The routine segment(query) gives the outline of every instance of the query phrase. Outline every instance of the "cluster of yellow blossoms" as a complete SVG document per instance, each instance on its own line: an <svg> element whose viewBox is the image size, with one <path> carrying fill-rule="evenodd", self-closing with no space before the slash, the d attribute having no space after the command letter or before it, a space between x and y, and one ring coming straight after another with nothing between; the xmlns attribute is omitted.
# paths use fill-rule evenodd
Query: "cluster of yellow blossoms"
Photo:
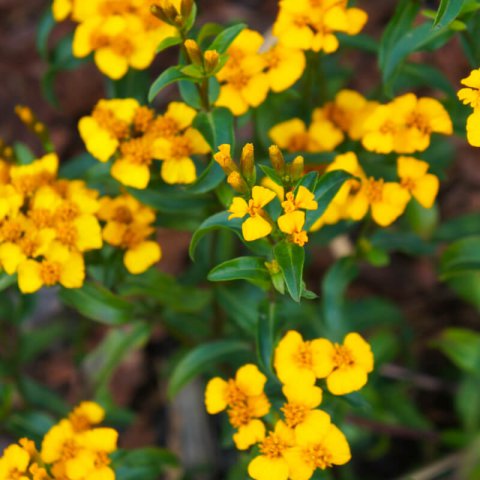
<svg viewBox="0 0 480 480"><path fill-rule="evenodd" d="M7 447L0 458L0 480L115 480L115 472L109 467L110 461L109 455L116 450L118 434L114 429L96 426L103 421L105 413L102 407L92 402L83 402L71 412L68 418L62 420L51 428L44 436L40 451L38 451L33 441L26 439L21 439L19 444L13 444Z"/></svg>
<svg viewBox="0 0 480 480"><path fill-rule="evenodd" d="M51 153L26 165L15 165L0 159L0 267L9 275L17 274L19 288L24 293L32 293L44 286L62 285L67 288L81 288L85 278L84 252L102 248L103 240L117 247L127 250L124 260L127 269L132 273L141 273L161 258L160 246L155 242L146 240L154 231L151 225L155 219L155 214L150 208L142 206L138 201L128 195L124 195L112 200L107 197L100 199L97 191L87 188L82 180L57 179L58 159L57 154ZM99 219L106 222L103 232Z"/></svg>
<svg viewBox="0 0 480 480"><path fill-rule="evenodd" d="M182 102L171 102L164 115L158 115L151 109L141 105L134 99L123 99L100 100L95 107L91 115L81 118L79 122L79 131L88 151L101 162L106 162L113 157L111 175L123 185L143 189L147 187L151 177L150 167L154 159L162 160L161 177L167 184L188 184L194 182L197 177L192 155L209 153L210 149L201 134L190 126L197 112Z"/></svg>
<svg viewBox="0 0 480 480"><path fill-rule="evenodd" d="M359 163L356 155L352 151L337 156L331 164L327 167L326 171L343 170L355 176L344 183L324 213L312 227L315 231L325 224L333 224L345 219L360 221L370 211L373 220L379 225L385 227L394 222L404 211L412 196L425 208L431 208L438 193L439 187L439 178L428 172L429 166L427 162L412 157L400 156L397 160L397 174L399 178L399 182L387 181L367 176Z"/></svg>
<svg viewBox="0 0 480 480"><path fill-rule="evenodd" d="M480 69L472 70L468 77L461 80L461 83L466 86L458 91L458 98L465 104L473 108L473 112L468 116L466 128L467 132L467 139L469 144L476 147L480 147Z"/></svg>
<svg viewBox="0 0 480 480"><path fill-rule="evenodd" d="M224 106L230 109L234 115L242 115L251 107L257 107L264 102L269 91L280 92L285 90L295 83L302 75L306 64L305 55L300 49L290 48L279 43L262 51L265 40L261 34L255 31L247 29L241 32L232 43L227 52L229 57L224 67L218 72L217 77L221 85L219 97L216 102L216 106Z"/></svg>
<svg viewBox="0 0 480 480"><path fill-rule="evenodd" d="M319 152L333 150L343 141L346 135L353 140L360 141L366 150L383 154L395 153L406 154L427 150L432 133L451 135L453 131L452 123L449 114L437 99L426 97L417 98L413 93L405 94L386 104L380 104L374 101L369 101L357 92L350 90L343 90L338 93L333 101L313 111L311 124L308 129L302 120L295 118L274 126L269 133L270 138L280 146L291 152Z"/></svg>
<svg viewBox="0 0 480 480"><path fill-rule="evenodd" d="M246 364L238 370L234 379L226 381L219 377L212 378L206 386L205 401L207 410L211 415L226 410L232 427L236 430L233 439L238 449L245 450L258 443L259 454L249 463L248 472L254 480L309 480L317 469L323 469L347 463L351 458L349 445L344 435L331 421L330 415L317 408L322 402L322 389L316 385L317 379L325 379L327 390L334 395L345 395L361 389L367 382L368 375L373 369L373 354L367 342L357 333L348 334L341 345L322 338L306 342L297 331L289 331L282 339L275 350L274 365L285 399L281 408L273 417L276 421L268 431L262 418L271 412L271 404L263 390L268 378L253 364Z"/></svg>
<svg viewBox="0 0 480 480"><path fill-rule="evenodd" d="M279 39L280 43L291 48L298 48L304 50L323 51L328 54L337 50L339 43L335 33L340 32L350 35L358 34L364 26L368 18L366 12L357 8L347 8L348 0L280 0L279 5L279 13L274 25L273 32Z"/></svg>
<svg viewBox="0 0 480 480"><path fill-rule="evenodd" d="M153 61L157 47L165 38L177 35L177 29L152 15L151 8L155 1L147 0L53 0L53 15L57 21L62 21L68 17L78 23L74 34L73 45L73 55L82 59L93 52L95 62L100 71L112 79L118 79L124 76L130 67L137 69L146 69ZM180 0L172 0L174 6L180 10Z"/></svg>

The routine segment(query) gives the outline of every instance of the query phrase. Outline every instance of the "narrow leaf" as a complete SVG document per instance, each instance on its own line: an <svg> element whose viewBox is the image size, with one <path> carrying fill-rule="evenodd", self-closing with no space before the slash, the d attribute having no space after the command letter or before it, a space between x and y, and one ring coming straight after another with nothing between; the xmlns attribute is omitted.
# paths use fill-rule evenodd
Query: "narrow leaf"
<svg viewBox="0 0 480 480"><path fill-rule="evenodd" d="M279 242L274 248L274 255L280 267L288 290L293 300L297 302L300 302L303 286L303 272L305 255L304 248L289 242Z"/></svg>

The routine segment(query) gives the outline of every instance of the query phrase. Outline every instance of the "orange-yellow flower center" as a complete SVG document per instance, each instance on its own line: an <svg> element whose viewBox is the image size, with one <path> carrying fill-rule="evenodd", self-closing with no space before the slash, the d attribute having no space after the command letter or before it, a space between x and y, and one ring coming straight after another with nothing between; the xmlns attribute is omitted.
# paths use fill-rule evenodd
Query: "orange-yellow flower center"
<svg viewBox="0 0 480 480"><path fill-rule="evenodd" d="M96 468L100 468L108 465L112 462L111 461L106 452L102 451L101 452L97 452L95 462L95 466Z"/></svg>
<svg viewBox="0 0 480 480"><path fill-rule="evenodd" d="M17 221L10 219L6 219L0 229L0 236L4 241L11 242L15 242L19 240L22 234L23 229L21 224Z"/></svg>
<svg viewBox="0 0 480 480"><path fill-rule="evenodd" d="M62 222L57 224L55 228L57 237L60 242L69 247L75 247L78 236L77 228L71 223Z"/></svg>
<svg viewBox="0 0 480 480"><path fill-rule="evenodd" d="M181 136L172 138L172 143L171 154L174 159L181 159L190 157L193 152L192 146L190 140L186 137Z"/></svg>
<svg viewBox="0 0 480 480"><path fill-rule="evenodd" d="M315 444L302 449L303 459L309 464L315 467L323 470L332 466L332 456L330 452L321 444Z"/></svg>
<svg viewBox="0 0 480 480"><path fill-rule="evenodd" d="M414 128L418 129L421 133L426 135L430 135L432 129L429 121L427 117L417 112L412 112L408 117L406 121L406 125L410 128Z"/></svg>
<svg viewBox="0 0 480 480"><path fill-rule="evenodd" d="M229 379L227 387L227 392L226 396L228 406L232 406L238 403L244 403L247 401L247 397L238 387L233 379Z"/></svg>
<svg viewBox="0 0 480 480"><path fill-rule="evenodd" d="M139 165L149 165L152 161L152 150L151 148L152 144L148 138L144 137L140 137L138 138L134 138L121 144L120 147L120 151L123 158L128 159L129 162Z"/></svg>
<svg viewBox="0 0 480 480"><path fill-rule="evenodd" d="M33 257L38 247L38 242L36 238L32 238L32 236L23 236L19 241L20 248L21 248L24 254L28 257Z"/></svg>
<svg viewBox="0 0 480 480"><path fill-rule="evenodd" d="M71 221L76 218L80 214L78 206L74 203L70 201L66 201L55 211L55 216L57 220L66 222Z"/></svg>
<svg viewBox="0 0 480 480"><path fill-rule="evenodd" d="M61 271L61 265L57 262L53 262L48 260L44 260L41 264L40 272L40 276L43 282L47 286L51 286L57 284L60 279Z"/></svg>
<svg viewBox="0 0 480 480"><path fill-rule="evenodd" d="M335 368L339 368L343 367L352 366L354 363L354 359L352 353L348 347L343 345L335 344L334 343L333 363L335 364Z"/></svg>
<svg viewBox="0 0 480 480"><path fill-rule="evenodd" d="M372 176L366 182L366 187L365 192L368 199L369 203L373 203L380 202L383 196L383 191L384 179L375 180Z"/></svg>
<svg viewBox="0 0 480 480"><path fill-rule="evenodd" d="M310 345L310 342L302 342L297 351L295 355L294 359L297 364L302 367L311 369L313 365L313 358Z"/></svg>
<svg viewBox="0 0 480 480"><path fill-rule="evenodd" d="M379 129L380 133L385 134L393 134L397 131L397 127L395 123L391 120L386 120Z"/></svg>
<svg viewBox="0 0 480 480"><path fill-rule="evenodd" d="M284 450L288 448L288 444L283 440L274 432L270 432L268 436L261 442L260 446L260 450L261 454L271 459L281 458Z"/></svg>
<svg viewBox="0 0 480 480"><path fill-rule="evenodd" d="M242 426L246 425L250 422L253 417L253 413L251 409L246 402L241 402L243 403L238 403L230 407L227 411L231 425L235 428L239 428Z"/></svg>
<svg viewBox="0 0 480 480"><path fill-rule="evenodd" d="M65 461L76 457L79 449L78 445L72 439L68 439L63 443L61 451L61 457L63 461Z"/></svg>
<svg viewBox="0 0 480 480"><path fill-rule="evenodd" d="M306 230L302 230L298 232L294 232L292 235L292 242L296 244L303 247L307 242L308 244L308 236Z"/></svg>
<svg viewBox="0 0 480 480"><path fill-rule="evenodd" d="M96 106L92 113L92 117L96 120L100 127L106 130L114 136L115 138L120 139L127 138L129 135L129 128L127 123L115 117L114 113L111 110L97 106Z"/></svg>
<svg viewBox="0 0 480 480"><path fill-rule="evenodd" d="M160 116L155 119L150 127L149 132L153 135L165 138L169 138L179 133L180 129L178 123L175 119L168 116Z"/></svg>
<svg viewBox="0 0 480 480"><path fill-rule="evenodd" d="M285 417L285 420L288 427L293 428L300 424L304 421L309 409L307 406L301 404L289 402L284 405L281 409Z"/></svg>
<svg viewBox="0 0 480 480"><path fill-rule="evenodd" d="M276 49L272 49L265 54L265 59L269 68L274 69L278 67L281 62L281 58Z"/></svg>
<svg viewBox="0 0 480 480"><path fill-rule="evenodd" d="M121 35L122 36L117 36L114 40L112 44L112 48L114 52L118 55L122 57L129 57L134 53L135 49L131 40L127 36Z"/></svg>
<svg viewBox="0 0 480 480"><path fill-rule="evenodd" d="M226 80L231 85L237 90L241 90L247 87L250 80L250 76L245 73L244 71L239 68L237 68L229 74Z"/></svg>
<svg viewBox="0 0 480 480"><path fill-rule="evenodd" d="M416 186L416 184L414 180L410 178L403 178L401 181L401 186L410 192L414 190Z"/></svg>
<svg viewBox="0 0 480 480"><path fill-rule="evenodd" d="M120 15L134 11L132 4L130 0L104 0L99 7L99 12L101 16L108 17L114 15Z"/></svg>
<svg viewBox="0 0 480 480"><path fill-rule="evenodd" d="M309 136L307 132L303 132L293 135L289 139L287 147L286 146L287 151L292 152L304 151L308 150Z"/></svg>
<svg viewBox="0 0 480 480"><path fill-rule="evenodd" d="M119 206L117 207L116 207L114 212L112 216L112 220L122 223L128 224L133 222L133 217L132 213L129 208L128 208L124 206Z"/></svg>
<svg viewBox="0 0 480 480"><path fill-rule="evenodd" d="M281 205L285 212L288 213L292 212L296 210L296 206L295 202L294 193L292 192L287 192L286 195L286 199Z"/></svg>
<svg viewBox="0 0 480 480"><path fill-rule="evenodd" d="M150 126L154 118L154 112L150 108L141 106L143 107L138 108L135 114L133 121L134 129L138 132L145 133Z"/></svg>
<svg viewBox="0 0 480 480"><path fill-rule="evenodd" d="M261 207L254 199L250 199L248 203L248 213L251 217L255 217L257 215L261 215L261 214L263 211Z"/></svg>
<svg viewBox="0 0 480 480"><path fill-rule="evenodd" d="M28 211L28 215L29 217L37 228L42 228L51 227L53 224L53 217L50 211L46 209L36 209Z"/></svg>

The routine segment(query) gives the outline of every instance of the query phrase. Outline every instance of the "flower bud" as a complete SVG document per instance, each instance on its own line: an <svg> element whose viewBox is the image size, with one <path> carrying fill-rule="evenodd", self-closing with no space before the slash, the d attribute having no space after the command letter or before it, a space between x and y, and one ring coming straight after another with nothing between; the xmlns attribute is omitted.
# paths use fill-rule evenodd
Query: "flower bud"
<svg viewBox="0 0 480 480"><path fill-rule="evenodd" d="M207 74L215 72L216 68L217 68L219 63L220 55L216 50L207 50L204 54L204 60L205 70Z"/></svg>
<svg viewBox="0 0 480 480"><path fill-rule="evenodd" d="M221 166L221 167L227 176L232 172L238 172L238 167L235 163L231 157L231 149L230 145L226 144L219 145L219 151L213 157L216 162Z"/></svg>
<svg viewBox="0 0 480 480"><path fill-rule="evenodd" d="M233 171L228 175L227 179L227 183L235 190L240 193L246 193L248 190L248 186L247 184L238 171Z"/></svg>
<svg viewBox="0 0 480 480"><path fill-rule="evenodd" d="M281 174L285 173L284 172L285 166L285 161L282 153L277 145L273 145L269 147L269 155L271 163L275 170Z"/></svg>
<svg viewBox="0 0 480 480"><path fill-rule="evenodd" d="M22 122L23 123L27 126L31 127L36 120L34 115L30 108L26 106L21 105L17 105L15 108L15 112L16 114Z"/></svg>
<svg viewBox="0 0 480 480"><path fill-rule="evenodd" d="M182 0L181 3L181 14L184 18L188 18L193 10L194 2L193 0Z"/></svg>
<svg viewBox="0 0 480 480"><path fill-rule="evenodd" d="M164 22L169 24L177 26L178 18L180 15L173 4L168 0L159 0L159 5L155 4L151 6L151 13Z"/></svg>
<svg viewBox="0 0 480 480"><path fill-rule="evenodd" d="M203 67L203 58L202 53L199 46L195 40L191 39L187 39L184 43L185 48L190 59L193 65Z"/></svg>
<svg viewBox="0 0 480 480"><path fill-rule="evenodd" d="M297 156L293 161L290 166L290 176L293 181L295 181L301 177L303 177L302 176L304 172L304 158L301 156Z"/></svg>
<svg viewBox="0 0 480 480"><path fill-rule="evenodd" d="M240 163L240 168L243 175L249 182L253 180L255 175L254 156L254 147L252 143L248 143L243 147L242 151Z"/></svg>

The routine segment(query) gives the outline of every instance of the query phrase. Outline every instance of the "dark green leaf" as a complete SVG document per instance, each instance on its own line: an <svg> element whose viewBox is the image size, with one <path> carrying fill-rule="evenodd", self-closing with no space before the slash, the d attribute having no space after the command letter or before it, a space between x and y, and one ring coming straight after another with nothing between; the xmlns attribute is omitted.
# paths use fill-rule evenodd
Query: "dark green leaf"
<svg viewBox="0 0 480 480"><path fill-rule="evenodd" d="M81 289L70 289L62 288L60 292L60 297L62 301L79 312L86 317L108 325L119 325L132 321L134 306L133 304L117 296L102 286L92 283L85 283Z"/></svg>
<svg viewBox="0 0 480 480"><path fill-rule="evenodd" d="M480 213L473 213L461 216L457 216L439 225L434 235L434 240L449 242L461 239L461 238L476 235L480 235Z"/></svg>
<svg viewBox="0 0 480 480"><path fill-rule="evenodd" d="M49 411L59 416L63 416L68 413L69 407L64 401L61 396L46 386L32 379L25 376L22 376L19 380L18 387L23 397L28 403L30 406Z"/></svg>
<svg viewBox="0 0 480 480"><path fill-rule="evenodd" d="M157 47L157 53L159 53L173 46L174 46L178 45L182 43L182 40L180 36L174 36L172 37L168 37L161 41L159 45Z"/></svg>
<svg viewBox="0 0 480 480"><path fill-rule="evenodd" d="M240 32L246 28L246 24L239 23L223 30L208 47L207 50L215 50L220 53L225 53L228 49L231 44L240 33Z"/></svg>
<svg viewBox="0 0 480 480"><path fill-rule="evenodd" d="M210 22L203 25L200 30L197 36L197 40L198 44L202 47L205 40L212 37L216 36L221 33L224 27L217 23Z"/></svg>
<svg viewBox="0 0 480 480"><path fill-rule="evenodd" d="M314 211L308 211L306 215L305 229L308 230L323 214L345 181L352 178L352 175L342 170L329 172L321 176L314 189L315 199L318 203L318 208Z"/></svg>
<svg viewBox="0 0 480 480"><path fill-rule="evenodd" d="M222 181L226 177L221 167L216 161L212 159L208 165L202 173L197 179L194 183L188 186L188 191L194 193L205 193L210 191L216 188Z"/></svg>
<svg viewBox="0 0 480 480"><path fill-rule="evenodd" d="M293 300L300 303L303 287L303 272L305 256L304 248L289 242L279 242L274 248L274 255L282 272L287 288Z"/></svg>
<svg viewBox="0 0 480 480"><path fill-rule="evenodd" d="M266 165L259 164L260 168L265 174L268 177L272 180L278 185L283 187L283 181L281 175L273 168Z"/></svg>
<svg viewBox="0 0 480 480"><path fill-rule="evenodd" d="M257 312L260 298L254 298L254 292L262 296L265 295L260 290L247 284L244 284L245 288L239 285L236 285L230 288L223 286L216 289L217 297L218 301L222 308L234 321L241 329L254 337L258 320Z"/></svg>
<svg viewBox="0 0 480 480"><path fill-rule="evenodd" d="M63 178L72 179L77 179L84 178L84 176L91 167L98 165L98 161L90 154L85 152L74 157L65 162L62 162L59 169L59 177Z"/></svg>
<svg viewBox="0 0 480 480"><path fill-rule="evenodd" d="M36 43L37 49L43 61L47 61L49 56L48 45L48 39L52 30L56 24L55 20L53 16L51 8L49 6L45 11L40 20L38 24L36 36Z"/></svg>
<svg viewBox="0 0 480 480"><path fill-rule="evenodd" d="M272 367L273 355L274 351L276 315L275 313L276 305L270 302L265 302L261 307L258 323L257 338L257 353L259 360L259 362L263 370L268 373L270 377L274 377L274 373Z"/></svg>
<svg viewBox="0 0 480 480"><path fill-rule="evenodd" d="M249 348L248 344L239 341L229 340L219 340L221 341L212 342L200 345L187 353L174 368L168 386L168 396L172 399L188 382L211 366L212 363L226 360L233 354L240 352L247 352Z"/></svg>
<svg viewBox="0 0 480 480"><path fill-rule="evenodd" d="M165 449L153 447L131 450L117 450L112 455L112 462L115 473L116 480L156 480L161 477L165 469L178 466L178 460L173 453Z"/></svg>
<svg viewBox="0 0 480 480"><path fill-rule="evenodd" d="M440 263L440 270L441 278L446 279L454 275L462 274L480 271L480 236L472 236L452 243L443 253Z"/></svg>
<svg viewBox="0 0 480 480"><path fill-rule="evenodd" d="M209 273L207 278L211 281L221 281L242 280L246 280L254 284L266 286L270 285L270 276L265 266L265 259L257 257L246 256L228 260L213 268Z"/></svg>
<svg viewBox="0 0 480 480"><path fill-rule="evenodd" d="M232 146L232 151L234 151L234 118L229 109L221 107L223 108L216 108L209 112L200 112L194 120L193 125L202 134L206 141L214 152L215 152L221 144L228 144Z"/></svg>
<svg viewBox="0 0 480 480"><path fill-rule="evenodd" d="M175 66L169 68L160 74L158 78L154 82L151 86L148 95L148 101L151 103L154 99L160 92L163 89L167 86L173 83L177 82L181 80L186 80L191 81L191 78L183 73L181 70L182 66Z"/></svg>
<svg viewBox="0 0 480 480"><path fill-rule="evenodd" d="M202 79L206 76L205 75L201 68L195 65L186 65L188 66L184 66L181 68L181 72L187 76L193 78L197 80Z"/></svg>
<svg viewBox="0 0 480 480"><path fill-rule="evenodd" d="M434 26L438 28L441 27L447 26L455 20L460 13L465 2L465 0L441 0L434 22Z"/></svg>

